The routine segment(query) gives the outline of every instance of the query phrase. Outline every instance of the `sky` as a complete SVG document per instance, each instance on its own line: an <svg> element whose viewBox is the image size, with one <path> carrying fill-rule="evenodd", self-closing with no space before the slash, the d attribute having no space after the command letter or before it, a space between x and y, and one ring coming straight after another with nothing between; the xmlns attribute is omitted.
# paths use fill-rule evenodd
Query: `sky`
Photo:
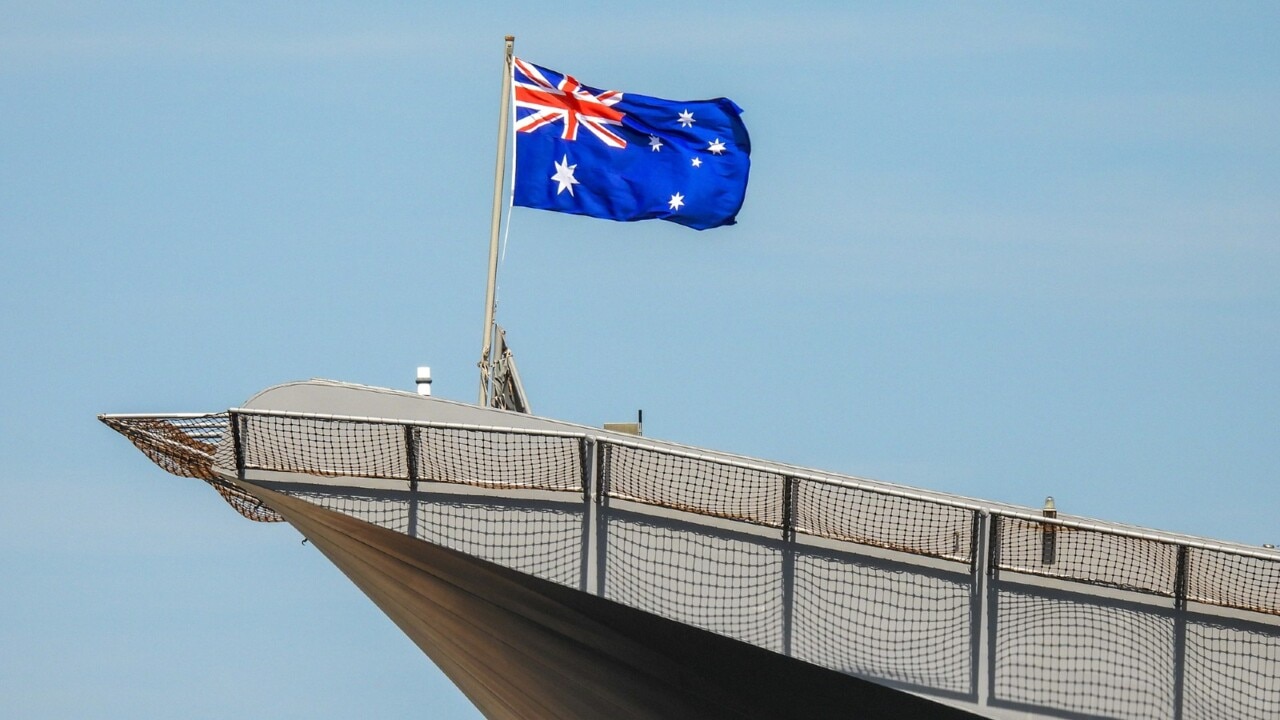
<svg viewBox="0 0 1280 720"><path fill-rule="evenodd" d="M168 476L95 418L101 412L225 411L270 385L315 376L412 390L416 365L432 366L436 396L475 401L504 35L516 34L516 55L599 87L675 99L730 97L742 107L753 145L750 187L736 226L700 232L659 221L624 224L519 208L511 213L498 309L536 414L592 425L644 416L647 436L1035 508L1052 494L1061 512L1258 545L1280 540L1280 51L1280 10L1272 3L1043 3L649 2L475 3L0 2L0 491L0 716L15 718L477 718L475 709L390 621L291 527L247 522L201 482Z"/></svg>

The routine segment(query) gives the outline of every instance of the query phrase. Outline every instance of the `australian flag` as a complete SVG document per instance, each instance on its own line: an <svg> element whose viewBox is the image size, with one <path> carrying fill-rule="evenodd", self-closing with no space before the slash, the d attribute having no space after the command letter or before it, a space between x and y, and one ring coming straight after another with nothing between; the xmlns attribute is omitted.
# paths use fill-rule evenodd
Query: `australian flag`
<svg viewBox="0 0 1280 720"><path fill-rule="evenodd" d="M623 221L660 218L701 230L733 223L743 203L749 171L750 140L738 106L727 98L682 102L584 86L574 78L516 59L513 67L516 143L514 205Z"/></svg>

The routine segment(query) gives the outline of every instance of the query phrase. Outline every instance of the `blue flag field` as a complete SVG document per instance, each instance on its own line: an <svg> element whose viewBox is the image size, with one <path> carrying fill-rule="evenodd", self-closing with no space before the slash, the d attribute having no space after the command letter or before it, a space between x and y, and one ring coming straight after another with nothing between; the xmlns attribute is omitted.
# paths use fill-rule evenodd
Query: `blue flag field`
<svg viewBox="0 0 1280 720"><path fill-rule="evenodd" d="M623 221L663 219L700 230L733 224L744 200L750 165L750 140L736 104L725 98L694 101L674 101L615 91L603 91L580 84L575 78L516 59L513 65L516 150L514 189L514 205Z"/></svg>

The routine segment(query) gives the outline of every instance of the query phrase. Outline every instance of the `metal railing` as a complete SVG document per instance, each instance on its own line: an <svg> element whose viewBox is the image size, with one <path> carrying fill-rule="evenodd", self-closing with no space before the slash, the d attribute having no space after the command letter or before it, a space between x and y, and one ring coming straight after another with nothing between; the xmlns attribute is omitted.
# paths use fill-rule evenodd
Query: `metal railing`
<svg viewBox="0 0 1280 720"><path fill-rule="evenodd" d="M431 481L501 490L514 488L579 493L585 501L621 500L774 529L784 541L809 536L967 564L973 574L1009 572L1171 598L1181 607L1189 601L1280 616L1280 553L1070 518L1046 518L1036 512L1013 510L838 475L693 450L646 440L582 432L243 409L212 415L106 415L100 419L124 435L167 471L208 481L243 514L256 520L279 520L278 516L222 481L217 468L243 476L255 471L378 478L412 484Z"/></svg>

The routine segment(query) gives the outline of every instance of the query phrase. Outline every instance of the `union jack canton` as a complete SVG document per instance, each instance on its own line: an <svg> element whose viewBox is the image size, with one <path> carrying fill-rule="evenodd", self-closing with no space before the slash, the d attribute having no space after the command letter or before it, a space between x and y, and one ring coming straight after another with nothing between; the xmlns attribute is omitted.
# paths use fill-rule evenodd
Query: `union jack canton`
<svg viewBox="0 0 1280 720"><path fill-rule="evenodd" d="M660 218L701 230L733 223L743 203L750 165L750 140L736 104L725 98L696 101L675 101L584 86L574 78L515 58L513 68L516 145L514 205L623 221Z"/></svg>

